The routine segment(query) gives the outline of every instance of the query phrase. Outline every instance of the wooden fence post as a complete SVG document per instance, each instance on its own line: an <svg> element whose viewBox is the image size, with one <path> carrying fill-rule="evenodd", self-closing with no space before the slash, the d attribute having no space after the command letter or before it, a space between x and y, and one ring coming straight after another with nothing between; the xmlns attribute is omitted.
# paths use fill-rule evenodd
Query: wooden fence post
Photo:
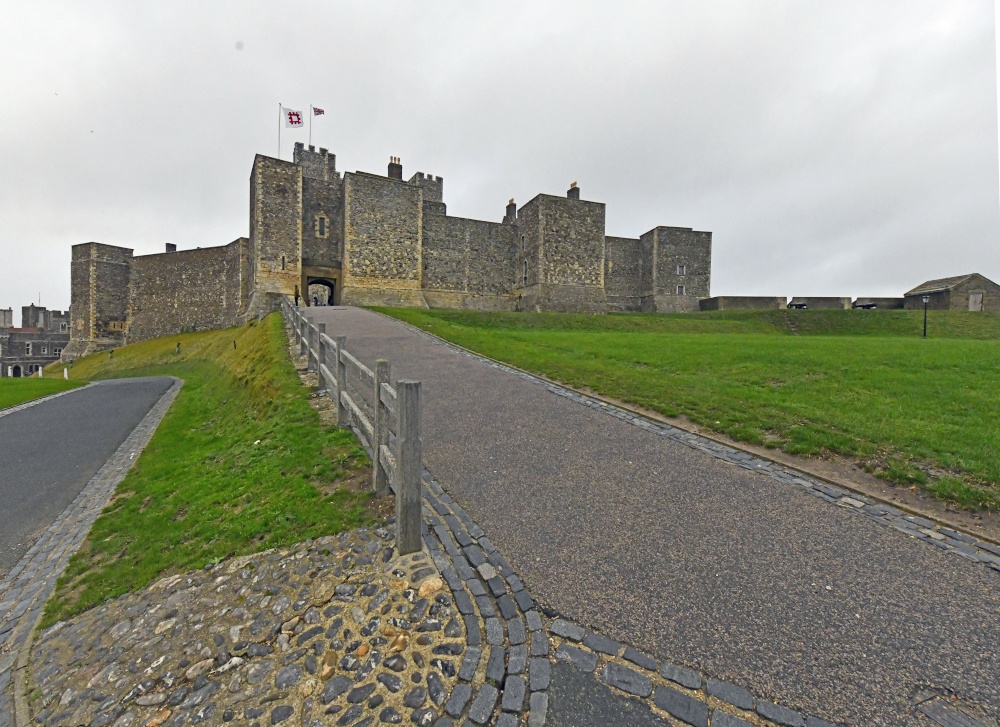
<svg viewBox="0 0 1000 727"><path fill-rule="evenodd" d="M344 348L347 338L343 336L339 336L334 339L336 344L336 371L335 371L337 386L337 424L341 427L346 427L349 422L349 412L347 406L343 400L343 394L346 390L346 364L343 359Z"/></svg>
<svg viewBox="0 0 1000 727"><path fill-rule="evenodd" d="M420 412L420 382L408 381L398 381L397 386L397 452L396 459L397 469L396 494L396 543L399 554L404 555L421 550L421 447L419 426Z"/></svg>
<svg viewBox="0 0 1000 727"><path fill-rule="evenodd" d="M373 433L373 489L376 497L383 497L389 494L389 480L388 475L381 463L380 453L382 445L388 445L390 440L389 408L382 402L381 391L382 384L388 384L390 380L390 365L388 361L380 359L376 361L374 374L375 386Z"/></svg>
<svg viewBox="0 0 1000 727"><path fill-rule="evenodd" d="M299 352L300 356L308 356L308 331L307 327L308 323L304 315L300 315L300 348Z"/></svg>
<svg viewBox="0 0 1000 727"><path fill-rule="evenodd" d="M307 370L314 371L318 371L318 367L316 359L316 352L318 349L318 330L316 324L310 322L307 325L307 348L306 352L307 358Z"/></svg>
<svg viewBox="0 0 1000 727"><path fill-rule="evenodd" d="M317 356L316 369L318 376L318 387L320 391L325 390L326 386L321 367L326 364L326 346L323 337L326 331L326 323L319 323L317 327L318 328L317 341Z"/></svg>

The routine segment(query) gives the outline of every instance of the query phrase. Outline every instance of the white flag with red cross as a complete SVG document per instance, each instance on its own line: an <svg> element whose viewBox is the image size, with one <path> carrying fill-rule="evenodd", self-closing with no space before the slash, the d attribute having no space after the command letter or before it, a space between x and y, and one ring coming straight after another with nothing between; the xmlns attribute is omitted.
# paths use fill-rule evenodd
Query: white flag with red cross
<svg viewBox="0 0 1000 727"><path fill-rule="evenodd" d="M285 121L285 128L300 128L304 126L304 117L303 112L282 107L282 111Z"/></svg>

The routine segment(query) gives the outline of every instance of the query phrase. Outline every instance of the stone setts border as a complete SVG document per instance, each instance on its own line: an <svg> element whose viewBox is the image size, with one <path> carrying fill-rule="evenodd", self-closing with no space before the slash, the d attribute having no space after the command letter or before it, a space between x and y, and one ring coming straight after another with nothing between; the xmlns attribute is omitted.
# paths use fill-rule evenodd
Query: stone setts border
<svg viewBox="0 0 1000 727"><path fill-rule="evenodd" d="M908 536L916 538L940 549L971 561L980 563L1000 574L1000 546L955 530L926 518L908 513L888 504L832 484L800 471L639 414L486 357L452 343L408 323L378 313L426 338L435 344L539 386L552 393L608 415L649 432L669 439L745 469L766 475L778 481L804 491L829 503L857 513L882 526L891 527Z"/></svg>
<svg viewBox="0 0 1000 727"><path fill-rule="evenodd" d="M543 727L548 709L549 663L549 643L542 618L524 584L481 529L428 472L423 471L424 539L428 552L450 587L458 610L465 618L468 646L459 674L459 682L445 705L445 714L433 727L469 727L480 725Z"/></svg>
<svg viewBox="0 0 1000 727"><path fill-rule="evenodd" d="M28 707L24 699L24 671L27 666L33 631L41 615L42 608L52 592L57 579L119 484L149 441L183 384L182 380L176 378L171 386L53 524L25 554L0 584L0 727L23 726L29 724ZM5 411L19 410L52 398L47 397ZM87 388L81 387L53 396L62 396Z"/></svg>

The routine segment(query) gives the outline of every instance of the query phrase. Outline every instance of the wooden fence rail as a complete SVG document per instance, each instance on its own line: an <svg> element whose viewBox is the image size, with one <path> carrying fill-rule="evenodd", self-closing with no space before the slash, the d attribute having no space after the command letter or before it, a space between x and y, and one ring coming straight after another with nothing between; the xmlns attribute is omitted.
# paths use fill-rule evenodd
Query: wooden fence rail
<svg viewBox="0 0 1000 727"><path fill-rule="evenodd" d="M374 372L345 349L346 337L326 335L325 324L312 324L289 298L282 301L282 311L292 330L294 343L298 344L300 355L307 358L308 369L317 373L321 389L337 406L337 425L352 427L371 456L373 469L372 487L377 498L390 494L390 487L395 491L396 513L396 544L401 555L421 550L421 487L420 382L399 380L395 388L391 385L389 361L377 360Z"/></svg>

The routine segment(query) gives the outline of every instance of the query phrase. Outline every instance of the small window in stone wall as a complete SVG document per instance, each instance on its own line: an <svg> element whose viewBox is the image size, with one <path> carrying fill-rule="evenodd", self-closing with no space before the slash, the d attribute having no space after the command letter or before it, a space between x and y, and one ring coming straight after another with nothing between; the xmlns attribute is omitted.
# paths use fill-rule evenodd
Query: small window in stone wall
<svg viewBox="0 0 1000 727"><path fill-rule="evenodd" d="M523 265L522 285L526 286L528 283L528 262L524 260Z"/></svg>
<svg viewBox="0 0 1000 727"><path fill-rule="evenodd" d="M325 239L329 237L329 219L324 213L320 213L315 216L315 221L314 228L316 237Z"/></svg>
<svg viewBox="0 0 1000 727"><path fill-rule="evenodd" d="M286 257L282 255L281 260L281 269L284 270L286 269Z"/></svg>
<svg viewBox="0 0 1000 727"><path fill-rule="evenodd" d="M683 285L678 285L676 291L677 289L677 295L685 295L685 286Z"/></svg>
<svg viewBox="0 0 1000 727"><path fill-rule="evenodd" d="M25 351L26 355L32 355L32 343L30 342L26 342L25 345Z"/></svg>
<svg viewBox="0 0 1000 727"><path fill-rule="evenodd" d="M60 325L60 331L63 332L67 331L67 323L65 322L61 322Z"/></svg>
<svg viewBox="0 0 1000 727"><path fill-rule="evenodd" d="M42 355L46 355L48 353L47 346L43 345L41 348L41 353Z"/></svg>
<svg viewBox="0 0 1000 727"><path fill-rule="evenodd" d="M684 265L678 265L677 268L676 274L679 276L685 276L686 274L686 266Z"/></svg>
<svg viewBox="0 0 1000 727"><path fill-rule="evenodd" d="M520 249L522 253L525 251L525 236L521 234L520 239Z"/></svg>
<svg viewBox="0 0 1000 727"><path fill-rule="evenodd" d="M61 356L62 352L62 348L57 347L53 349L53 355L57 356Z"/></svg>

